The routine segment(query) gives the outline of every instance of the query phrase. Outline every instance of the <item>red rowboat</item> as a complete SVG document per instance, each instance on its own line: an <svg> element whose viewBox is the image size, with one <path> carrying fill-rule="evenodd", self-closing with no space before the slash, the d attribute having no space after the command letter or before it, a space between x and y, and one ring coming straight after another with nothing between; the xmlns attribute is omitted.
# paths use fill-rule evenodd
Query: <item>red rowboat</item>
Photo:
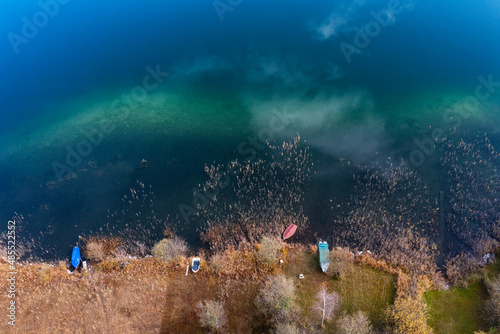
<svg viewBox="0 0 500 334"><path fill-rule="evenodd" d="M298 226L294 224L290 224L287 228L283 234L283 240L285 240L293 236L296 231L297 227Z"/></svg>

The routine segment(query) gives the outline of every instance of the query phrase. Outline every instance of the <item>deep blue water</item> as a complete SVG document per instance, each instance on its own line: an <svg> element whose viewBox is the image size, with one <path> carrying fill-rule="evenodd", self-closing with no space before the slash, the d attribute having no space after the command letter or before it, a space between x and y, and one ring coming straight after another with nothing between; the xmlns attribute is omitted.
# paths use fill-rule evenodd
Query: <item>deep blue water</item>
<svg viewBox="0 0 500 334"><path fill-rule="evenodd" d="M234 157L234 151L245 137L255 133L269 117L268 109L288 107L299 120L278 139L286 139L300 131L315 151L319 170L313 182L319 192L333 192L339 185L324 186L324 181L332 182L328 164L342 156L363 164L377 155L408 155L415 147L413 139L423 135L429 126L441 127L443 110L475 93L479 75L500 83L500 5L494 0L481 2L387 1L263 1L217 2L230 9L219 15L212 1L179 0L139 2L125 1L104 3L93 1L60 3L54 16L40 14L43 9L38 1L10 1L3 2L0 14L0 151L0 220L6 222L17 211L26 217L31 235L42 235L40 241L60 252L90 230L96 231L108 222L107 209L120 211L121 199L138 180L152 185L157 195L159 215L176 216L178 204L190 201L192 189L203 180L204 163L224 163ZM100 119L113 119L117 127L75 170L78 177L51 189L46 184L57 179L52 166L53 161L64 161L67 145L77 145L84 138L82 133L96 127ZM121 123L107 113L110 103L143 82L147 66L169 72L168 78L148 96L161 102L149 100ZM463 130L498 132L500 84L496 84L487 99ZM387 9L391 3L396 4L387 26L380 26L347 62L340 47L342 42L355 46L356 28L376 22L372 13ZM314 226L321 228L329 219L327 204L315 200L311 216ZM31 24L35 20L47 19L30 38L23 37L24 16ZM179 233L196 243L196 227L185 222ZM145 158L152 163L146 168L140 168L140 161ZM26 38L19 45L13 38ZM98 168L86 164L92 160Z"/></svg>

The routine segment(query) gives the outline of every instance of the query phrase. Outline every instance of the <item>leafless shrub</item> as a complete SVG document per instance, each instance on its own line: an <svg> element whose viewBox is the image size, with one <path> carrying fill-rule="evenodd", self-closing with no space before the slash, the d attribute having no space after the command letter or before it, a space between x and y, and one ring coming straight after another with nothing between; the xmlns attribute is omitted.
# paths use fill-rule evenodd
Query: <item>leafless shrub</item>
<svg viewBox="0 0 500 334"><path fill-rule="evenodd" d="M289 323L298 317L299 308L296 302L295 287L293 281L282 275L272 275L267 280L255 301L256 306L269 318L271 322L277 324L282 322L285 323Z"/></svg>
<svg viewBox="0 0 500 334"><path fill-rule="evenodd" d="M84 253L85 257L92 261L100 262L104 260L105 260L104 246L102 242L96 241L91 241L87 243L86 242L84 249Z"/></svg>
<svg viewBox="0 0 500 334"><path fill-rule="evenodd" d="M353 315L349 315L347 314L340 318L337 325L338 331L339 334L368 334L372 333L372 326L370 320L368 316L365 312L359 311Z"/></svg>
<svg viewBox="0 0 500 334"><path fill-rule="evenodd" d="M274 237L263 236L260 243L257 253L257 258L263 263L268 265L276 262L279 258L279 253L281 246L281 242L278 238Z"/></svg>
<svg viewBox="0 0 500 334"><path fill-rule="evenodd" d="M275 327L274 331L272 332L275 334L300 334L302 333L298 327L294 324L288 323L278 323Z"/></svg>
<svg viewBox="0 0 500 334"><path fill-rule="evenodd" d="M227 317L222 303L217 301L208 300L202 302L200 301L197 305L197 315L201 326L207 328L212 332L218 332L222 331L227 321Z"/></svg>
<svg viewBox="0 0 500 334"><path fill-rule="evenodd" d="M447 260L445 264L446 274L449 281L454 285L466 286L470 277L479 267L480 261L469 253L463 253Z"/></svg>
<svg viewBox="0 0 500 334"><path fill-rule="evenodd" d="M177 259L186 255L188 248L188 244L182 239L178 237L172 238L165 238L160 241L153 247L151 252L154 257L160 260L167 261L172 261Z"/></svg>
<svg viewBox="0 0 500 334"><path fill-rule="evenodd" d="M315 301L312 307L312 311L321 317L321 326L323 326L325 321L328 321L333 319L335 313L339 308L341 303L341 299L340 295L336 292L329 293L326 287L322 285L319 292L316 296Z"/></svg>

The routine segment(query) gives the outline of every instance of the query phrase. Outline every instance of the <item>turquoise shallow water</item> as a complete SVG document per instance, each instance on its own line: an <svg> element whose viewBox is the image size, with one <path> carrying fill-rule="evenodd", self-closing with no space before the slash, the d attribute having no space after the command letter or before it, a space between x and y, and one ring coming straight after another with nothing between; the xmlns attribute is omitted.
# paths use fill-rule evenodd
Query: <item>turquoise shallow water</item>
<svg viewBox="0 0 500 334"><path fill-rule="evenodd" d="M178 205L193 202L193 189L205 180L204 166L242 158L240 145L270 128L277 114L286 116L286 127L271 134L276 141L289 140L299 134L311 148L316 171L305 194L305 210L311 221L312 232L327 233L332 216L330 200L350 196L352 170L340 167L339 159L361 165L398 157L408 161L424 157L413 166L437 194L442 187L438 153L424 153L421 144L433 139L435 129L455 139L486 132L494 144L498 142L500 87L498 36L500 8L494 2L481 5L403 1L400 11L392 11L390 22L376 33L346 61L339 45L343 42L355 45L358 31L377 21L374 15L388 8L388 2L319 2L314 6L298 1L283 3L244 2L223 13L223 20L211 2L201 4L190 1L154 2L147 5L125 2L120 6L90 2L85 4L73 3L59 6L59 11L26 43L20 44L17 54L8 38L2 41L0 89L0 220L6 221L16 212L25 215L25 239L35 238L48 257L62 253L82 235L112 229L115 233L134 220L119 215L124 209L123 197L142 182L151 188L155 217L169 220L183 237L198 245L199 221L183 219ZM26 5L4 4L6 18L0 28L6 37L11 32L22 35L24 16L29 20L42 8L35 2ZM469 97L478 96L478 92L487 99L467 110L471 116L456 123ZM163 74L157 86L149 68ZM143 93L145 84L154 88ZM483 84L491 76L490 86Z"/></svg>
<svg viewBox="0 0 500 334"><path fill-rule="evenodd" d="M311 218L312 231L328 230L332 217L330 200L350 196L350 170L339 166L338 159L346 159L354 163L370 165L374 161L399 156L409 160L411 152L419 149L414 140L430 139L432 127L452 132L441 115L464 99L466 93L458 92L437 94L426 92L380 102L365 92L351 94L300 98L293 94L273 98L251 94L230 95L212 90L191 89L187 91L173 88L167 85L127 112L111 108L111 101L100 97L72 104L75 110L70 113L60 111L6 134L2 138L6 144L2 146L3 175L2 204L5 220L10 212L24 212L28 231L33 234L38 232L50 253L63 251L61 244L69 245L81 235L111 230L116 233L131 221L131 217L118 215L125 207L122 198L130 193L130 188L138 189L138 181L150 186L153 194L146 201L154 201L154 213L159 219L169 217L169 224L193 244L198 244L197 224L201 222L191 215L187 221L179 209L180 204L193 205L193 189L206 180L204 166L243 158L238 152L239 145L269 126L274 113L285 113L289 118L287 126L274 134L277 141L289 140L298 133L312 149L316 172L305 196L306 214ZM498 123L490 123L499 107L496 101L481 106L453 136L477 131L498 132ZM442 175L435 173L437 154L430 154L423 165L414 167L431 184L437 184ZM69 166L67 159L69 152L84 151L89 137L94 140L88 155ZM113 129L108 132L102 131L102 123ZM55 163L69 167L61 170L55 169ZM23 131L30 132L30 137L23 137Z"/></svg>

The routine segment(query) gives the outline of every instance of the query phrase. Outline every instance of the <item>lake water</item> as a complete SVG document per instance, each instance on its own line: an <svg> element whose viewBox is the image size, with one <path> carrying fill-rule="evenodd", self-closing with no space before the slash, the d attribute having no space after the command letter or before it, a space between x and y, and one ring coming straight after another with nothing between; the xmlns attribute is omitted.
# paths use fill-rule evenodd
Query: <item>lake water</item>
<svg viewBox="0 0 500 334"><path fill-rule="evenodd" d="M224 163L241 157L240 145L259 135L279 141L290 140L298 133L311 148L316 171L305 194L305 210L311 221L311 232L326 233L333 215L330 200L350 195L352 170L340 167L339 159L365 166L390 156L405 159L424 179L438 198L440 189L439 152L427 147L436 135L458 138L485 133L499 148L500 54L500 5L493 0L480 3L417 1L286 1L201 1L185 0L109 3L44 0L38 1L4 1L0 14L0 113L0 220L3 230L16 211L25 217L24 238L36 240L40 255L51 257L66 253L79 237L97 232L124 229L134 220L126 215L124 196L130 196L132 189L149 189L142 202L154 203L154 216L174 222L178 234L198 245L198 222L179 210L179 204L193 205L193 189L206 180L204 165ZM285 127L273 128L277 114L286 117Z"/></svg>

